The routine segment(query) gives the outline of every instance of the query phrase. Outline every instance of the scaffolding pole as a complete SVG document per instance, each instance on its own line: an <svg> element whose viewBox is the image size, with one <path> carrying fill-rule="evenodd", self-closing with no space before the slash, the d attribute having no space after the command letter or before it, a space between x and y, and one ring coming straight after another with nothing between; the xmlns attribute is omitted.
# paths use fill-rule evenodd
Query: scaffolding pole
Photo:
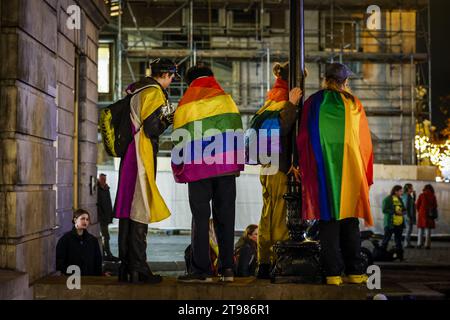
<svg viewBox="0 0 450 320"><path fill-rule="evenodd" d="M331 0L330 7L330 30L331 34L330 35L331 53L331 57L330 62L333 63L334 61L334 20L334 0Z"/></svg>
<svg viewBox="0 0 450 320"><path fill-rule="evenodd" d="M266 71L267 71L266 88L267 93L270 89L270 74L271 66L270 51L270 47L267 46L266 51L267 66Z"/></svg>
<svg viewBox="0 0 450 320"><path fill-rule="evenodd" d="M118 16L118 25L117 46L117 85L116 100L120 99L122 96L122 16L120 13ZM122 0L119 0L119 5L121 11L122 5Z"/></svg>
<svg viewBox="0 0 450 320"><path fill-rule="evenodd" d="M410 122L411 132L411 164L414 165L415 163L415 92L414 94L415 86L414 67L414 63L413 56L411 53L410 64L410 68L411 94L411 118Z"/></svg>
<svg viewBox="0 0 450 320"><path fill-rule="evenodd" d="M188 42L190 54L191 55L190 62L190 67L194 66L195 62L193 61L197 58L194 57L193 35L193 0L190 0L189 7L189 17L188 36Z"/></svg>
<svg viewBox="0 0 450 320"><path fill-rule="evenodd" d="M428 8L427 15L428 15L427 20L428 29L427 36L428 66L428 104L429 120L431 124L432 122L432 79L431 74L432 70L431 57L431 7L430 0L428 0L427 7Z"/></svg>
<svg viewBox="0 0 450 320"><path fill-rule="evenodd" d="M400 113L400 146L400 164L403 165L404 144L403 137L403 100L404 96L403 83L403 62L401 62L400 65ZM402 21L402 10L400 7L399 14L399 26L400 24L399 30L400 32L403 28ZM400 37L400 48L402 54L403 52L403 35L401 32Z"/></svg>

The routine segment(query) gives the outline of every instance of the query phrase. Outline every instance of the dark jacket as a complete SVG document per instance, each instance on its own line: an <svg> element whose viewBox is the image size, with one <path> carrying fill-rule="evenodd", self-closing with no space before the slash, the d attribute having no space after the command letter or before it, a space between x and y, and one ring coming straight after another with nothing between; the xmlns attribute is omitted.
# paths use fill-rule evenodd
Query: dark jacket
<svg viewBox="0 0 450 320"><path fill-rule="evenodd" d="M72 265L76 265L80 267L82 276L98 276L102 275L102 257L99 244L98 239L96 238L85 230L82 236L78 235L75 227L70 231L63 235L59 240L56 247L56 270L61 272L62 274L66 274L68 266Z"/></svg>
<svg viewBox="0 0 450 320"><path fill-rule="evenodd" d="M246 238L241 246L236 245L235 256L236 260L235 263L236 273L235 271L236 276L246 277L250 276L254 276L257 264L257 250L256 243L253 243L253 241L247 238Z"/></svg>
<svg viewBox="0 0 450 320"><path fill-rule="evenodd" d="M394 207L393 198L394 196L389 195L383 200L382 207L382 211L384 215L384 227L386 228L390 228L394 227L393 222L393 218L395 211ZM399 198L400 203L402 207L402 211L404 215L406 214L406 210L402 200L403 199ZM404 221L401 226L403 229L404 225Z"/></svg>
<svg viewBox="0 0 450 320"><path fill-rule="evenodd" d="M416 200L415 198L415 194L404 193L402 196L403 204L405 205L406 211L406 216L407 220L413 224L416 224L416 208L415 204Z"/></svg>
<svg viewBox="0 0 450 320"><path fill-rule="evenodd" d="M281 151L279 161L279 170L282 172L287 174L292 164L291 156L293 151L292 148L292 135L295 128L296 116L296 108L293 104L289 102L287 106L280 112L280 126L281 124L280 133L280 137Z"/></svg>
<svg viewBox="0 0 450 320"><path fill-rule="evenodd" d="M98 182L97 187L97 197L98 221L102 224L108 224L112 223L113 219L113 211L111 197L110 192L110 188L107 184L103 188Z"/></svg>

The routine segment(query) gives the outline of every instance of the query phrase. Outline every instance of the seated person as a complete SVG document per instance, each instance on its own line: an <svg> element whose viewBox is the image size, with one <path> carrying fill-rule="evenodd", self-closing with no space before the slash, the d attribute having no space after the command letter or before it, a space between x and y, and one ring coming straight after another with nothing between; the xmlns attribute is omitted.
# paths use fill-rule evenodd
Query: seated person
<svg viewBox="0 0 450 320"><path fill-rule="evenodd" d="M67 268L72 265L76 265L80 267L81 272L81 276L102 276L102 255L101 253L98 239L92 235L87 230L88 225L89 227L90 215L86 210L78 209L73 214L73 221L74 226L72 230L64 234L59 240L56 247L56 269L63 274L67 274Z"/></svg>
<svg viewBox="0 0 450 320"><path fill-rule="evenodd" d="M242 236L236 244L235 247L235 275L239 277L243 277L254 276L257 265L257 249L258 229L257 225L252 224L247 227Z"/></svg>

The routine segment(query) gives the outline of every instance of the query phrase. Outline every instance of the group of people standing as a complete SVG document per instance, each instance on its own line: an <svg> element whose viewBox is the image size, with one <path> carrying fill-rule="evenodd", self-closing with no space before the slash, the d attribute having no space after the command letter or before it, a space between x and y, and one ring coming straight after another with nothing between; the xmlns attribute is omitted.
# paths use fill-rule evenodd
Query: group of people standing
<svg viewBox="0 0 450 320"><path fill-rule="evenodd" d="M271 163L262 164L260 179L262 187L263 207L258 228L249 229L235 251L234 240L236 181L244 167L244 163L239 162L239 144L224 143L215 153L213 162L191 151L199 147L203 152L215 140L220 138L225 142L230 132L242 129L241 115L232 97L223 90L210 68L204 65L197 65L187 70L185 80L189 86L174 112L170 111L167 89L175 77L179 77L176 64L167 59L158 59L151 63L151 76L129 86L127 92L131 97L131 115L134 138L121 160L117 194L114 207L115 217L119 219L119 253L120 265L119 280L135 283L159 283L162 277L152 273L147 263L146 250L148 224L169 218L170 212L156 185L156 166L159 136L173 123L173 130L183 129L191 135L172 150L172 169L176 183L188 183L189 203L192 215L191 244L188 273L178 278L180 282L212 282L213 266L217 267L219 281L232 282L239 268L235 269L235 257L245 257L246 275L256 274L258 278L269 278L276 261L271 249L275 242L289 239L286 223L286 202L283 196L286 192L289 172L302 181L302 208L299 214L303 220L318 220L321 246L321 259L328 284L339 285L344 282L361 284L367 280L360 255L359 217L369 226L373 225L369 202L369 188L373 181L373 153L369 127L362 104L349 88L350 70L343 64L333 63L326 66L323 88L307 99L302 110L296 151L290 149L297 118L297 106L303 94L300 88L288 89L289 65L276 63L273 70L276 80L263 105L253 118L250 127L259 133L262 129L279 132L279 148L271 151L278 154L279 162L271 174ZM212 215L217 241L218 262L211 262L210 233L210 219ZM298 152L299 166L293 166L291 152ZM213 137L208 129L215 129ZM201 121L200 129L195 125Z"/></svg>
<svg viewBox="0 0 450 320"><path fill-rule="evenodd" d="M411 236L414 225L417 225L418 234L417 237L417 248L422 248L431 249L431 232L435 227L435 221L437 217L437 202L433 186L430 184L425 185L421 194L416 201L416 193L412 184L408 183L403 186L395 185L392 189L390 195L383 200L382 209L384 216L384 238L382 243L382 247L385 251L393 235L394 235L396 252L400 260L403 260L404 253L403 248L415 248L411 243ZM403 246L403 232L406 227L405 241Z"/></svg>

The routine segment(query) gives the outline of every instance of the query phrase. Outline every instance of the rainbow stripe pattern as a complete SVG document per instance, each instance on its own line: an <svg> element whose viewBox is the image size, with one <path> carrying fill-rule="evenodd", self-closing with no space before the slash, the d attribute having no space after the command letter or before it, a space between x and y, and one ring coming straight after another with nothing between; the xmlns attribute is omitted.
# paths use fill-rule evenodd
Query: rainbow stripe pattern
<svg viewBox="0 0 450 320"><path fill-rule="evenodd" d="M321 219L326 221L333 220L339 220L352 217L362 218L369 227L373 225L369 201L369 188L373 181L373 152L370 132L364 109L360 101L355 97L347 93L328 90L321 90L308 98L304 105L297 143L299 155L299 164L302 181L302 218L308 220Z"/></svg>
<svg viewBox="0 0 450 320"><path fill-rule="evenodd" d="M267 98L263 106L260 108L252 119L250 125L250 129L254 129L256 131L248 130L246 133L246 146L248 150L250 144L257 143L257 154L260 155L261 140L264 139L264 146L267 142L267 153L277 153L281 152L280 140L279 138L281 129L280 118L280 113L289 102L289 94L288 83L284 80L277 78L273 87L267 94ZM247 151L246 163L251 164L260 164L259 159L252 159ZM278 130L278 133L275 137L272 130Z"/></svg>
<svg viewBox="0 0 450 320"><path fill-rule="evenodd" d="M179 129L184 129L184 133L188 133L188 138L183 138L181 142L172 149L172 168L176 183L192 182L216 176L236 173L244 170L244 144L241 115L235 103L229 94L226 94L217 82L214 77L202 77L193 81L186 91L177 108L174 115L174 132ZM183 158L182 164L177 159Z"/></svg>

